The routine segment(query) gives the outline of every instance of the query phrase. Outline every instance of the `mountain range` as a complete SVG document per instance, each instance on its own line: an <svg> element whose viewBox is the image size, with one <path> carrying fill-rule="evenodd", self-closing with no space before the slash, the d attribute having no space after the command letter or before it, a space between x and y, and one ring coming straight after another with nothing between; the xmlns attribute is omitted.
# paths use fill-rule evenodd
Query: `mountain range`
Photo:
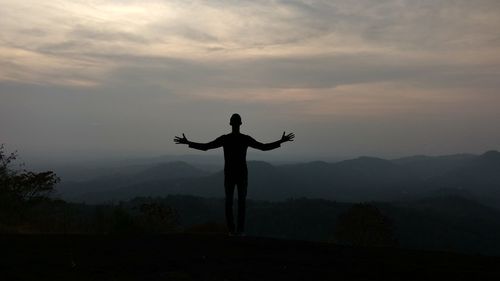
<svg viewBox="0 0 500 281"><path fill-rule="evenodd" d="M345 202L372 201L398 201L446 194L463 196L491 206L497 206L500 201L500 151L489 151L480 155L462 154L443 156L414 156L390 160L371 157L364 157L332 163L320 161L281 165L275 165L260 161L249 161L249 198L275 201L298 197L319 198ZM78 182L64 181L58 186L59 193L64 199L90 203L97 203L130 199L139 196L165 196L169 194L187 194L208 197L223 197L223 171L208 171L184 162L154 163L142 169L98 177L94 179Z"/></svg>

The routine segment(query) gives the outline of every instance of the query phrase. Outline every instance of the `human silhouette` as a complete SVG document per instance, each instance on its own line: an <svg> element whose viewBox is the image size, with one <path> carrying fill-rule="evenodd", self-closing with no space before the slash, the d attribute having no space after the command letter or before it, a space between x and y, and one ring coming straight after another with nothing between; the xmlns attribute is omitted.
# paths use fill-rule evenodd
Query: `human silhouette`
<svg viewBox="0 0 500 281"><path fill-rule="evenodd" d="M240 115L235 113L230 117L230 124L232 128L232 132L221 136L210 142L206 143L198 143L189 141L183 133L182 138L176 136L173 141L177 144L187 144L191 148L205 151L211 149L223 147L225 164L224 169L225 207L226 222L230 235L235 235L239 236L244 235L244 230L247 188L248 182L248 173L246 161L247 147L266 151L278 148L282 143L293 140L295 136L292 132L286 135L284 131L280 140L269 143L260 143L250 136L240 133L240 127L242 123ZM238 190L238 216L237 227L235 227L233 213L233 201L235 186Z"/></svg>

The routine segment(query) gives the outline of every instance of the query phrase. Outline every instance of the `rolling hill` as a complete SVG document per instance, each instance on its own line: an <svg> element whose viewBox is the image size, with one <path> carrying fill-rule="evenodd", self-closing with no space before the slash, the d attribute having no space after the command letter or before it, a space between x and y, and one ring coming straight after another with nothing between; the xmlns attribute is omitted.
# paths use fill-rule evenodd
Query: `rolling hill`
<svg viewBox="0 0 500 281"><path fill-rule="evenodd" d="M280 165L274 165L260 161L249 161L249 198L262 200L282 200L294 197L322 198L331 200L351 202L362 201L393 201L437 195L459 195L476 199L491 206L497 205L500 200L500 152L490 151L478 156L466 155L456 155L432 157L419 156L388 160L370 157L364 157L332 163L318 161L314 162ZM95 203L116 200L126 200L138 196L164 196L170 194L189 194L208 197L223 197L223 172L207 172L183 162L158 163L139 173L101 177L90 181L74 183L64 183L61 187L61 192L66 199Z"/></svg>

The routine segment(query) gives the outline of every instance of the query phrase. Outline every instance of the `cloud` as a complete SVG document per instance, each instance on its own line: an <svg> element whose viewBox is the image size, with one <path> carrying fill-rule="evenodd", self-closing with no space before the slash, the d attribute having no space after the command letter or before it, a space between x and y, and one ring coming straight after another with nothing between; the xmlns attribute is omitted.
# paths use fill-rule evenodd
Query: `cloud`
<svg viewBox="0 0 500 281"><path fill-rule="evenodd" d="M422 111L428 116L448 116L450 120L459 119L463 112L474 115L478 124L499 120L492 105L498 102L500 63L500 2L496 0L465 1L459 0L304 1L300 0L265 1L162 1L158 0L34 1L0 0L0 99L18 100L18 105L29 102L29 98L43 92L43 101L51 102L50 110L70 115L74 112L81 112L81 116L97 115L104 120L109 117L112 126L100 120L85 122L103 124L87 131L90 135L95 129L105 135L114 128L122 128L122 136L130 137L130 145L137 141L126 124L133 124L147 132L148 124L162 125L152 119L160 118L168 107L169 125L176 126L176 120L187 120L184 116L202 112L210 116L236 107L261 118L285 116L297 122L328 120L339 117L363 119L369 123L378 118L392 118L405 115L416 117ZM65 95L89 95L89 101L77 104L83 107L67 111L58 108L67 106L60 98ZM41 108L29 113L29 107L21 107L20 112L44 115ZM0 106L5 118L13 118L14 112ZM483 108L481 117L470 112L471 105L475 108ZM127 114L139 108L143 111L144 121L139 113ZM61 125L52 131L55 135L67 125ZM188 125L197 126L194 121Z"/></svg>
<svg viewBox="0 0 500 281"><path fill-rule="evenodd" d="M3 47L7 49L18 49L34 52L47 58L30 62L48 68L54 67L44 62L52 57L74 63L75 57L88 59L89 54L110 55L116 54L186 59L207 60L222 62L238 59L268 59L322 56L330 57L340 53L360 55L382 53L387 56L394 54L400 59L413 63L412 59L414 55L476 50L478 57L483 52L497 53L499 48L497 27L500 23L498 12L500 8L497 1L479 1L472 4L466 1L408 1L385 0L381 1L340 1L332 2L312 1L210 1L206 2L162 1L92 1L53 1L49 3L8 1L2 1L5 16L0 21L3 27L1 34ZM117 60L112 66L102 65L110 71L121 64ZM9 55L4 55L2 60L10 60Z"/></svg>

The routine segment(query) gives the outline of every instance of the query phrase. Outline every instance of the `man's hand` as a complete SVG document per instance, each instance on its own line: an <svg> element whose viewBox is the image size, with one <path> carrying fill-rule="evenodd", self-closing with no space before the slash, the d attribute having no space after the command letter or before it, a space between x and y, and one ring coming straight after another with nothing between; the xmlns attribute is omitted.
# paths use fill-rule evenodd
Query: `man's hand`
<svg viewBox="0 0 500 281"><path fill-rule="evenodd" d="M183 132L182 137L183 138L176 136L175 135L174 142L177 144L189 144L189 142L185 136Z"/></svg>
<svg viewBox="0 0 500 281"><path fill-rule="evenodd" d="M294 133L290 133L286 135L285 136L285 132L284 131L282 137L280 141L283 143L289 141L293 141L294 137L295 137Z"/></svg>

